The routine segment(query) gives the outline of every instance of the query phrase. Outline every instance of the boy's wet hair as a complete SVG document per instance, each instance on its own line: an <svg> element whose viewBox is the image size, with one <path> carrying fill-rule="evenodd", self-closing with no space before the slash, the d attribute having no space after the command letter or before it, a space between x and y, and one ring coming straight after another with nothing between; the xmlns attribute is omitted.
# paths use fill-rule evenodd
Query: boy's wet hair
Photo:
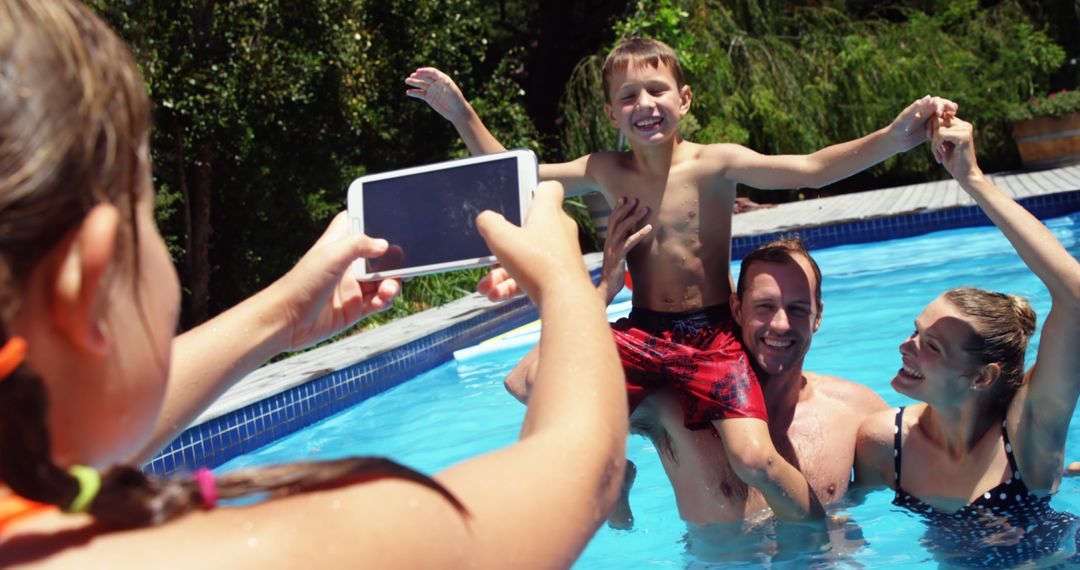
<svg viewBox="0 0 1080 570"><path fill-rule="evenodd" d="M794 262L796 257L800 256L808 260L815 280L814 289L815 303L820 311L822 305L821 288L822 277L820 269L817 263L807 250L800 236L796 235L780 238L758 247L745 256L741 261L739 278L737 284L736 293L739 298L743 298L746 285L746 276L750 267L756 262L769 262L773 263Z"/></svg>
<svg viewBox="0 0 1080 570"><path fill-rule="evenodd" d="M643 67L649 66L659 69L661 62L670 70L675 80L678 88L682 88L685 84L681 67L676 54L672 48L663 42L657 40L645 38L629 38L622 41L608 54L603 64L602 73L602 82L605 99L610 101L610 81L615 72L624 70L631 66Z"/></svg>

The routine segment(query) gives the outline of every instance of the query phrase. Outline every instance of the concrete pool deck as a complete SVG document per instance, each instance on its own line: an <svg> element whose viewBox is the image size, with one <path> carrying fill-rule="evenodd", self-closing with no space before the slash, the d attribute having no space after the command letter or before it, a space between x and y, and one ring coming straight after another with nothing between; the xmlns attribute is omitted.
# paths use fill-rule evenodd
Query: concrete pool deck
<svg viewBox="0 0 1080 570"><path fill-rule="evenodd" d="M733 224L734 237L782 231L792 231L810 227L873 219L975 205L973 201L953 179L943 180L789 203L736 215ZM1055 169L1027 172L990 174L990 179L1015 199L1021 199L1080 190L1080 164Z"/></svg>
<svg viewBox="0 0 1080 570"><path fill-rule="evenodd" d="M354 404L345 393L357 383L381 392L379 374L398 375L401 368L416 367L416 352L443 355L428 360L445 362L454 349L457 336L483 339L535 319L535 310L523 298L495 304L476 294L354 335L337 342L263 367L239 381L194 422L191 427L148 466L160 474L203 465L215 467L233 453L220 450L250 440L248 447L262 445L278 431L276 423L294 423L292 409L323 407L323 417ZM971 225L973 202L952 179L783 204L737 215L734 219L735 254L779 232L830 233L818 242L824 246L864 239L870 232L856 226L868 220L918 218L917 223L906 221L905 236L958 225L936 227L937 222L965 218L961 225ZM1043 197L1060 195L1062 199L1050 198L1042 201L1055 206L1046 210L1059 215L1080 210L1080 164L1049 170L990 175L995 183L1015 198L1039 200ZM331 386L306 391L305 385L343 372L367 361L380 361L377 368L334 381ZM590 271L599 271L601 253L585 255ZM203 447L211 432L234 432ZM322 396L331 391L338 402L327 404ZM235 421L232 417L241 410L244 419ZM279 431L290 434L295 425ZM456 331L469 330L468 335L456 335ZM422 366L437 365L442 362L425 362ZM272 396L284 402L267 402ZM396 380L387 380L387 386L396 385Z"/></svg>

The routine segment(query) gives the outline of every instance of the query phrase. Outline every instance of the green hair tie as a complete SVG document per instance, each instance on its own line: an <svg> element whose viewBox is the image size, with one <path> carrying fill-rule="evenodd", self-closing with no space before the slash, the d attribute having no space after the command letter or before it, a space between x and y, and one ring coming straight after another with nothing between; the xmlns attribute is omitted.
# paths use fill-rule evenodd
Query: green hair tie
<svg viewBox="0 0 1080 570"><path fill-rule="evenodd" d="M69 506L64 511L68 513L78 513L85 512L96 497L101 487L101 477L97 470L91 467L80 465L76 465L69 468L68 472L79 482L79 491L76 497Z"/></svg>

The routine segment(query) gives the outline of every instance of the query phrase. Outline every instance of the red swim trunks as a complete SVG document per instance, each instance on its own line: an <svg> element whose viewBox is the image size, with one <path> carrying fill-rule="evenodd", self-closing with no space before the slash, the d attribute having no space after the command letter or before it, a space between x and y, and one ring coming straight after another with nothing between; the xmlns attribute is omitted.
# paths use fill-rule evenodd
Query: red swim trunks
<svg viewBox="0 0 1080 570"><path fill-rule="evenodd" d="M724 305L683 313L667 313L634 308L629 316L611 324L626 378L631 413L652 391L665 387L672 389L682 402L686 427L690 429L707 429L713 420L737 418L756 418L768 421L761 389L738 337L728 307Z"/></svg>

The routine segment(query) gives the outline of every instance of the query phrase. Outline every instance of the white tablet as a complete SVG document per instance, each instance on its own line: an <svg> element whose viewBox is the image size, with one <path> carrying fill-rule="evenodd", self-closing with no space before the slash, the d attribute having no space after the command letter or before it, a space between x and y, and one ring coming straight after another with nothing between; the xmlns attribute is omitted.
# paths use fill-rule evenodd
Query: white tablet
<svg viewBox="0 0 1080 570"><path fill-rule="evenodd" d="M538 181L538 169L535 155L526 149L451 161L360 177L352 183L348 192L348 209L353 231L389 241L390 250L382 257L355 261L353 271L358 279L367 280L411 276L486 265L495 260L476 228L475 219L484 209L499 212L511 223L522 225Z"/></svg>

